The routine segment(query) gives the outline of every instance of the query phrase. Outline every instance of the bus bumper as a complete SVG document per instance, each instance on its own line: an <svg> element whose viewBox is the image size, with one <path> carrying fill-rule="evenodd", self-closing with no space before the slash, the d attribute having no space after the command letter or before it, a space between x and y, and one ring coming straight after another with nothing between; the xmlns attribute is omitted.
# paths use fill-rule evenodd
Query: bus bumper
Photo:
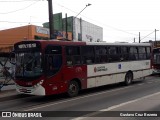
<svg viewBox="0 0 160 120"><path fill-rule="evenodd" d="M160 74L160 69L153 69L152 75L153 73L153 75L156 74Z"/></svg>
<svg viewBox="0 0 160 120"><path fill-rule="evenodd" d="M40 85L35 87L25 87L17 85L16 86L16 91L22 94L38 95L41 96L45 95L45 91L44 87Z"/></svg>

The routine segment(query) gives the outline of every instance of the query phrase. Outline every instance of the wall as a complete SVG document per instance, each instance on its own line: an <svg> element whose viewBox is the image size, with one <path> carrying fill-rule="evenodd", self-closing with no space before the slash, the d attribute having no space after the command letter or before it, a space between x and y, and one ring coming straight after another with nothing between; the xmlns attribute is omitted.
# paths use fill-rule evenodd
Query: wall
<svg viewBox="0 0 160 120"><path fill-rule="evenodd" d="M103 41L103 28L93 24L85 21L81 19L75 18L73 23L74 25L73 24L73 29L74 41L82 41L80 40L84 41L91 42ZM79 37L82 35L82 38Z"/></svg>
<svg viewBox="0 0 160 120"><path fill-rule="evenodd" d="M0 31L0 52L7 51L9 51L7 50L12 48L10 47L12 47L14 43L24 40L33 40L35 39L35 35L43 37L49 37L49 33L47 34L43 34L43 32L41 33L42 32L37 32L37 26L33 25L29 25L25 26L14 28L3 30ZM46 31L45 30L45 29L43 30L43 28L41 26L42 30L39 29L39 31Z"/></svg>

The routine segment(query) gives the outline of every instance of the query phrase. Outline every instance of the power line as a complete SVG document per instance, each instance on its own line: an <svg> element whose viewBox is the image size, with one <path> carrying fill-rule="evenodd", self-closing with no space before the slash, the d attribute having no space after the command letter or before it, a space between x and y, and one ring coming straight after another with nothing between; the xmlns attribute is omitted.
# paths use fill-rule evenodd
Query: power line
<svg viewBox="0 0 160 120"><path fill-rule="evenodd" d="M35 2L29 5L24 8L23 8L16 10L4 13L0 13L1 14L7 14L20 11L25 9L35 4L40 1L48 1L46 0L18 0L14 1L8 0L0 0L0 2L29 2L33 1L31 2L35 1ZM103 27L107 27L117 31L124 32L124 33L136 36L138 36L138 34L134 34L134 33L128 31L139 31L137 30L124 30L111 26L101 22L87 17L83 15L80 15L88 19L99 23L103 25L105 26ZM74 13L79 13L77 12L76 12L58 3L54 3L57 4L59 6L64 8ZM18 22L4 21L0 21L1 22L16 23L29 23L27 22ZM153 33L151 33L149 34L141 39L141 40L147 37L151 34ZM42 23L40 22L33 22L36 23Z"/></svg>
<svg viewBox="0 0 160 120"><path fill-rule="evenodd" d="M156 31L153 31L141 39L139 40L142 40L150 35Z"/></svg>
<svg viewBox="0 0 160 120"><path fill-rule="evenodd" d="M99 23L104 25L105 26L106 26L115 30L123 32L129 34L138 36L138 34L135 34L121 29L108 25L100 22L96 20L94 20L83 15L80 15L88 19ZM72 12L76 13L78 13L68 8L63 6L64 5L60 5L59 3L55 3L58 5L61 7L62 7Z"/></svg>
<svg viewBox="0 0 160 120"><path fill-rule="evenodd" d="M11 1L5 0L0 0L0 2L23 2L25 1L19 1L21 0L14 1L16 0L13 1L9 0Z"/></svg>
<svg viewBox="0 0 160 120"><path fill-rule="evenodd" d="M12 11L4 13L0 13L1 14L8 14L16 12L21 11L28 8L33 5L37 3L38 2L40 1L37 1L23 8Z"/></svg>
<svg viewBox="0 0 160 120"><path fill-rule="evenodd" d="M17 1L13 0L14 1L10 0L0 0L0 2L27 2L40 1L47 1L45 0L15 0Z"/></svg>
<svg viewBox="0 0 160 120"><path fill-rule="evenodd" d="M0 21L0 22L13 23L29 23L27 22L19 22L7 21ZM41 22L32 22L35 23L43 23Z"/></svg>
<svg viewBox="0 0 160 120"><path fill-rule="evenodd" d="M127 31L125 30L120 29L106 24L101 22L87 17L81 14L81 16L82 16L88 19L101 24L107 27L117 31L123 32L128 34L133 35L138 37L140 35L133 33L128 31L131 31L153 31L151 30L127 30ZM74 13L78 13L74 11L58 3L54 3L57 4L59 6L64 8ZM151 34L153 33L153 32L149 34L143 38L141 40L147 37ZM151 38L151 37L150 36L150 38Z"/></svg>

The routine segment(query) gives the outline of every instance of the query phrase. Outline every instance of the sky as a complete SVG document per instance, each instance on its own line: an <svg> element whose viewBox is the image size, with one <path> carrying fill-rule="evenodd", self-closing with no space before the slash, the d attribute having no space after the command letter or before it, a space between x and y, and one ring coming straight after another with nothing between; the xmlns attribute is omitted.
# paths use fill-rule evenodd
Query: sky
<svg viewBox="0 0 160 120"><path fill-rule="evenodd" d="M160 0L53 0L53 14L62 12L64 18L67 12L67 16L76 16L89 2L92 6L89 6L79 15L77 17L94 24L103 27L103 40L107 42L133 42L135 37L136 42L140 41L139 40L139 31L141 38L141 42L145 42L151 40L155 41L155 28L156 30L156 39L160 41ZM29 24L42 26L42 23L49 21L48 12L48 0L0 0L0 30L21 26L27 25Z"/></svg>

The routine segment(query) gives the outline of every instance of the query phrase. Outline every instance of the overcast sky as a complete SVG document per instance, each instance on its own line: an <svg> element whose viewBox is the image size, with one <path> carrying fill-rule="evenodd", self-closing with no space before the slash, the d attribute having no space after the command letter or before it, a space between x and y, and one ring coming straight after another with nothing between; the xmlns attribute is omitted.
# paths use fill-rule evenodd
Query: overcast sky
<svg viewBox="0 0 160 120"><path fill-rule="evenodd" d="M103 40L109 42L114 42L118 41L123 42L133 42L134 36L138 43L138 36L141 31L141 36L142 42L155 39L155 35L154 31L155 29L160 30L160 0L53 0L53 13L57 13L62 12L64 18L66 12L68 16L76 16L88 3L93 4L87 8L77 17L79 18L81 17L82 19L97 25L103 27ZM42 22L43 23L48 21L48 4L47 0L0 0L0 30L10 28L16 27L30 24L42 26ZM160 40L160 31L157 31L157 39Z"/></svg>

